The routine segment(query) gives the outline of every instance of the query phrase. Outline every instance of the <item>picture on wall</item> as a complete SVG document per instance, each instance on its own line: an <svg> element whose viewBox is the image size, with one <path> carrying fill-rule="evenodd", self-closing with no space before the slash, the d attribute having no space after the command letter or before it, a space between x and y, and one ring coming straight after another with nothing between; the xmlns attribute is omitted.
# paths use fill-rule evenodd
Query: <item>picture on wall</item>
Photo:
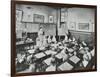
<svg viewBox="0 0 100 77"><path fill-rule="evenodd" d="M28 9L29 7L24 10L23 9L22 22L33 22L33 12L30 9ZM26 10L27 9L27 10Z"/></svg>
<svg viewBox="0 0 100 77"><path fill-rule="evenodd" d="M22 19L22 11L20 10L16 10L16 21L19 21L19 23Z"/></svg>
<svg viewBox="0 0 100 77"><path fill-rule="evenodd" d="M49 23L53 23L54 21L54 17L53 16L49 16Z"/></svg>
<svg viewBox="0 0 100 77"><path fill-rule="evenodd" d="M21 1L13 0L11 4L12 4L11 10L12 14L11 25L11 77L27 76L32 75L54 74L64 73L85 72L96 71L97 69L97 36L96 27L97 22L96 18L97 6L91 5L84 5L70 4L66 4L41 2Z"/></svg>
<svg viewBox="0 0 100 77"><path fill-rule="evenodd" d="M89 23L79 23L78 25L78 29L81 30L89 30Z"/></svg>
<svg viewBox="0 0 100 77"><path fill-rule="evenodd" d="M74 22L70 22L69 29L72 30L76 30L76 23Z"/></svg>
<svg viewBox="0 0 100 77"><path fill-rule="evenodd" d="M43 23L44 23L44 16L43 15L35 14L34 15L34 22Z"/></svg>

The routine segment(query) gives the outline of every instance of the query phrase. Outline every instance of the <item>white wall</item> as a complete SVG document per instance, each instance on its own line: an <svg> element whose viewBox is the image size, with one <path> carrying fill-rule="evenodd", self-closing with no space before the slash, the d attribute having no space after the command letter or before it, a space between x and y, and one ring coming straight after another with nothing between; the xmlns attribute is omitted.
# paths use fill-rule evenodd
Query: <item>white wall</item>
<svg viewBox="0 0 100 77"><path fill-rule="evenodd" d="M32 13L30 15L33 15L33 18L34 18L34 14L39 14L39 15L43 15L44 16L44 23L48 23L48 17L49 17L49 15L51 15L54 16L54 21L56 23L56 21L57 19L56 18L57 18L56 13L58 13L56 12L56 9L54 9L47 6L41 6L41 5L20 5L20 4L19 5L18 4L16 5L16 9L22 10L23 11L23 13ZM27 9L27 7L31 7L31 9ZM24 21L23 19L22 21ZM24 18L23 18L24 19ZM34 20L34 19L33 19Z"/></svg>
<svg viewBox="0 0 100 77"><path fill-rule="evenodd" d="M31 33L36 32L38 32L39 28L39 25L41 24L37 23L38 24L34 23L34 14L37 14L45 16L44 17L44 23L48 23L49 21L49 16L53 16L54 18L54 23L57 23L57 10L53 8L47 6L37 5L27 5L17 4L16 6L16 10L18 10L22 11L22 16L21 21L16 22L16 28L17 32L16 30L17 34L16 32L18 38L19 38L23 37L21 35L24 30L26 30L28 32L33 32ZM24 15L28 15L26 14L31 15L31 21L29 20L26 19L28 18ZM54 31L52 26L51 29L52 27L51 32L51 34L56 34L56 32L54 32L55 30ZM48 34L45 32L48 36L50 34ZM30 9L26 8L29 7L30 7ZM47 25L45 26L49 26L51 25ZM55 24L54 26L56 26Z"/></svg>
<svg viewBox="0 0 100 77"><path fill-rule="evenodd" d="M44 17L44 22L48 22L48 13L49 7L41 6L35 5L37 6L33 5L19 5L21 6L17 5L15 6L17 6L16 9L19 9L23 11L23 13L32 13L29 15L40 14L38 15L43 15ZM27 9L27 7L31 7L31 9ZM22 21L24 21L25 21L25 18L23 18ZM33 18L34 18L34 17L33 16ZM23 20L23 19L24 19L24 20Z"/></svg>
<svg viewBox="0 0 100 77"><path fill-rule="evenodd" d="M78 22L79 23L89 23L89 30L86 30L86 31L93 32L93 27L95 26L91 24L95 24L94 18L95 19L94 17L95 13L94 9L86 8L69 8L68 11L68 21L67 19L68 23L68 28L70 26L70 22L75 22L76 24L76 30L79 31L83 31L85 30L79 30Z"/></svg>

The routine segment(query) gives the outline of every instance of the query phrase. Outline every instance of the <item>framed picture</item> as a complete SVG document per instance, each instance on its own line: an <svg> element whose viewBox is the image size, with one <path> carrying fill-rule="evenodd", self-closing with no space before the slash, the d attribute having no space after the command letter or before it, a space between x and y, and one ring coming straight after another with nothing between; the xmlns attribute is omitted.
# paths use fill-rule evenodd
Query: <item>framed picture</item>
<svg viewBox="0 0 100 77"><path fill-rule="evenodd" d="M86 5L70 4L54 3L25 1L21 1L13 0L11 2L11 77L20 76L38 75L49 74L69 73L80 72L87 72L96 71L97 69L97 6L93 5ZM61 8L68 9L63 12L68 15L64 15L67 21L61 22ZM57 20L54 24L53 22L55 21L54 18L58 19ZM51 41L54 37L55 41ZM44 24L44 20L45 18L46 22ZM60 35L61 36L61 40L59 40ZM89 23L83 23L81 22L86 22L85 21Z"/></svg>
<svg viewBox="0 0 100 77"><path fill-rule="evenodd" d="M53 23L54 21L54 17L53 16L49 16L49 23Z"/></svg>
<svg viewBox="0 0 100 77"><path fill-rule="evenodd" d="M16 21L19 21L19 23L22 19L22 11L20 10L16 10Z"/></svg>
<svg viewBox="0 0 100 77"><path fill-rule="evenodd" d="M43 15L35 14L34 15L34 22L43 23L44 23L44 16Z"/></svg>
<svg viewBox="0 0 100 77"><path fill-rule="evenodd" d="M76 30L76 23L74 22L70 22L69 27L70 30Z"/></svg>
<svg viewBox="0 0 100 77"><path fill-rule="evenodd" d="M22 21L23 22L33 22L33 14L31 6L26 6L25 10L24 8L19 8L23 10ZM18 6L20 5L15 5ZM23 5L23 7L24 7L24 6Z"/></svg>
<svg viewBox="0 0 100 77"><path fill-rule="evenodd" d="M83 31L88 30L90 29L89 26L90 26L89 23L78 23L78 29L81 30L85 30Z"/></svg>

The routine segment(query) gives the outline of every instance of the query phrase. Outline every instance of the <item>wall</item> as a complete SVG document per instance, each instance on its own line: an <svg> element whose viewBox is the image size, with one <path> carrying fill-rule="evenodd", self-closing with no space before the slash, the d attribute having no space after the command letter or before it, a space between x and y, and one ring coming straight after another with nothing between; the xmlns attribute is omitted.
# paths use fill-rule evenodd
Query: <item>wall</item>
<svg viewBox="0 0 100 77"><path fill-rule="evenodd" d="M38 32L40 24L38 23L34 23L34 14L37 14L45 16L44 17L44 23L48 23L49 19L48 21L49 17L49 16L53 16L54 18L54 22L52 22L56 24L57 22L57 13L56 9L46 6L36 5L18 5L17 3L16 8L17 10L21 10L23 12L21 21L16 23L17 30L16 28L17 32L17 37L21 37L21 33L24 31L30 32L31 33ZM27 17L25 15L27 14L32 16L32 17L31 21L25 20L28 19L24 17ZM53 31L51 31L50 30L51 34L55 34L52 32L54 32L53 29L54 30L53 27L51 27L52 29L49 29ZM51 26L48 24L46 24L46 26ZM31 7L29 9L26 7ZM56 26L55 24L54 26Z"/></svg>
<svg viewBox="0 0 100 77"><path fill-rule="evenodd" d="M37 14L45 16L44 17L44 23L48 23L48 17L49 15L53 15L55 20L54 22L56 22L56 10L47 6L37 5L16 5L16 9L22 10L25 14L25 12L31 14ZM32 7L29 9L27 9L27 7ZM33 17L34 19L34 16ZM23 20L22 19L22 21L23 21Z"/></svg>
<svg viewBox="0 0 100 77"><path fill-rule="evenodd" d="M80 31L94 32L93 31L93 29L94 25L92 25L96 23L94 21L95 17L94 19L95 12L94 14L94 9L84 8L69 8L67 14L68 12L68 29L70 26L70 22L75 22L76 27L75 30ZM78 22L79 23L89 23L89 30L79 30Z"/></svg>
<svg viewBox="0 0 100 77"><path fill-rule="evenodd" d="M79 38L83 41L83 40L86 41L93 41L94 35L93 36L94 29L94 25L92 24L96 23L94 21L95 17L94 19L95 12L94 14L94 9L84 8L68 8L66 13L68 14L67 18L67 22L68 28L72 34L72 35L76 37L76 39L80 39ZM79 23L89 23L89 30L79 29ZM74 23L75 28L71 28L73 29L70 28L72 22L73 23Z"/></svg>
<svg viewBox="0 0 100 77"><path fill-rule="evenodd" d="M62 30L62 28L58 28L58 29L58 35L62 36L60 35L65 35L65 31L66 32L69 30L76 39L79 39L83 41L93 41L94 37L93 32L94 32L94 28L95 20L94 22L95 16L94 18L95 12L94 14L94 9L88 8L79 8L74 7L70 8L66 8L65 16L67 17L65 17L66 25L65 23L66 28L65 26ZM89 29L85 29L87 30L83 29L79 29L79 23L88 23L89 25ZM58 27L60 26L60 21L58 18ZM59 9L58 11L58 17L59 15ZM73 28L70 27L73 26Z"/></svg>

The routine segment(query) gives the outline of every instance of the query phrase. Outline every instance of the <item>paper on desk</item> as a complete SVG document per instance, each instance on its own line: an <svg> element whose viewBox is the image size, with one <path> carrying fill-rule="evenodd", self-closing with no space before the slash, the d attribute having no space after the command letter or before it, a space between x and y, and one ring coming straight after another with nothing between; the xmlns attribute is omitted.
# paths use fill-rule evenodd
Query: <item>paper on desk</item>
<svg viewBox="0 0 100 77"><path fill-rule="evenodd" d="M58 59L62 59L63 57L64 56L60 53L59 53L56 55L54 56L58 58Z"/></svg>
<svg viewBox="0 0 100 77"><path fill-rule="evenodd" d="M77 56L73 56L70 58L68 59L70 60L75 63L75 64L79 62L80 60Z"/></svg>
<svg viewBox="0 0 100 77"><path fill-rule="evenodd" d="M35 53L35 49L31 49L33 50L28 50L29 53Z"/></svg>
<svg viewBox="0 0 100 77"><path fill-rule="evenodd" d="M52 57L49 58L43 61L48 65L52 64L51 63Z"/></svg>
<svg viewBox="0 0 100 77"><path fill-rule="evenodd" d="M73 52L75 51L71 48L68 49L67 47L68 51L69 52Z"/></svg>
<svg viewBox="0 0 100 77"><path fill-rule="evenodd" d="M65 62L58 67L58 68L63 71L66 70L70 70L74 67L72 65L67 62Z"/></svg>
<svg viewBox="0 0 100 77"><path fill-rule="evenodd" d="M68 56L65 52L65 50L63 50L54 57L57 57L59 59L63 58L63 60L65 60L69 57Z"/></svg>
<svg viewBox="0 0 100 77"><path fill-rule="evenodd" d="M57 52L50 50L44 52L48 55L52 54L53 55L57 53Z"/></svg>
<svg viewBox="0 0 100 77"><path fill-rule="evenodd" d="M50 65L52 66L50 66L45 70L48 71L56 71L56 66Z"/></svg>
<svg viewBox="0 0 100 77"><path fill-rule="evenodd" d="M36 53L38 54L34 55L36 58L41 58L45 56L47 56L42 52L40 53Z"/></svg>

